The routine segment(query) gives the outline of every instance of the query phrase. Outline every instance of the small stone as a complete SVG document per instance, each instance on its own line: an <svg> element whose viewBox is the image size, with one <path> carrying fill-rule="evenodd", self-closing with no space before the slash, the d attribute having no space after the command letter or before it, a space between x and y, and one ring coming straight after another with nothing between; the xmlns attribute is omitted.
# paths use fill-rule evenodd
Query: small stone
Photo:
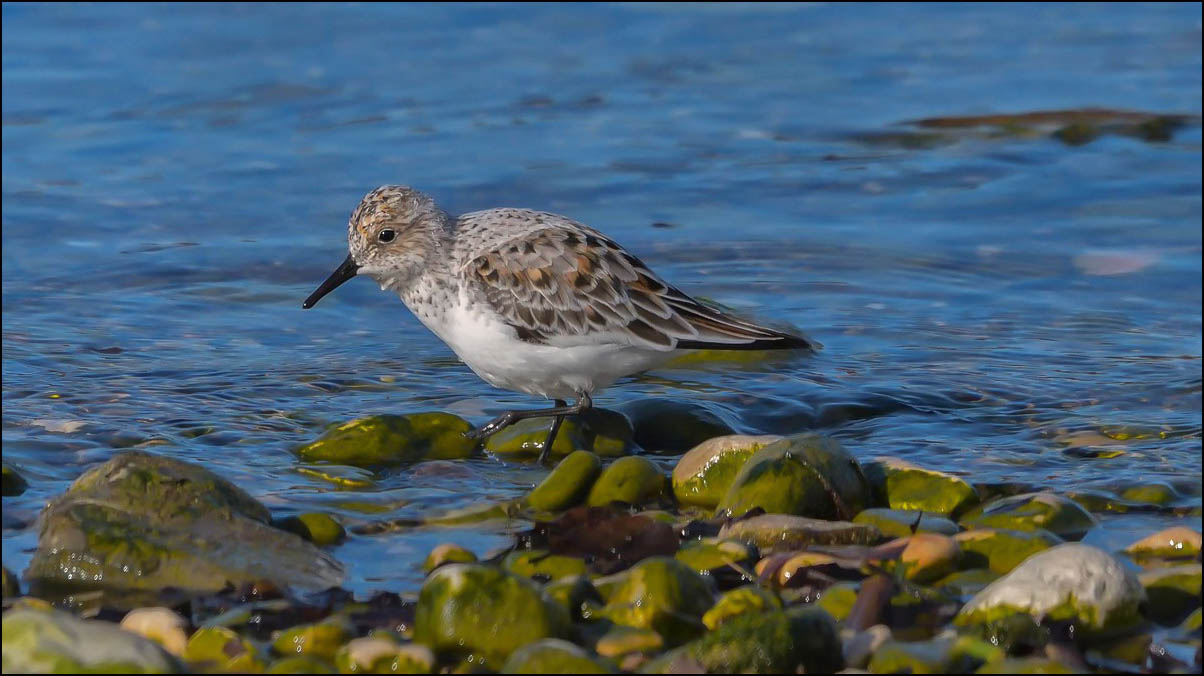
<svg viewBox="0 0 1204 676"><path fill-rule="evenodd" d="M950 667L953 660L953 652L954 640L949 638L939 638L926 641L906 642L895 640L887 641L875 651L868 665L870 671L876 673L896 673L929 674L950 673Z"/></svg>
<svg viewBox="0 0 1204 676"><path fill-rule="evenodd" d="M552 445L549 457L564 457L576 451L588 451L603 457L618 457L628 455L634 447L631 423L620 413L604 409L594 408L583 414L565 418ZM538 417L520 421L498 431L485 440L484 447L490 453L505 458L535 458L541 453L552 422L552 417Z"/></svg>
<svg viewBox="0 0 1204 676"><path fill-rule="evenodd" d="M975 568L966 570L956 571L932 583L931 586L957 596L964 597L971 597L1001 577L1000 573L988 568Z"/></svg>
<svg viewBox="0 0 1204 676"><path fill-rule="evenodd" d="M565 609L572 621L577 622L587 619L594 609L600 608L604 603L603 598L587 576L583 575L576 575L552 580L544 586L544 592L547 597Z"/></svg>
<svg viewBox="0 0 1204 676"><path fill-rule="evenodd" d="M183 673L183 666L159 645L135 633L123 630L115 623L78 619L69 613L49 608L40 609L26 606L13 608L3 614L3 650L2 669L4 673Z"/></svg>
<svg viewBox="0 0 1204 676"><path fill-rule="evenodd" d="M987 662L974 673L983 674L1073 674L1077 671L1052 659L1041 657L1030 657L1018 658L1011 657Z"/></svg>
<svg viewBox="0 0 1204 676"><path fill-rule="evenodd" d="M514 652L501 668L501 673L524 674L595 674L616 673L613 667L589 656L582 648L561 639L544 639L528 645Z"/></svg>
<svg viewBox="0 0 1204 676"><path fill-rule="evenodd" d="M622 409L633 425L635 442L649 453L664 453L675 454L683 452L710 438L733 434L734 430L711 411L698 404L662 399L642 399L627 404Z"/></svg>
<svg viewBox="0 0 1204 676"><path fill-rule="evenodd" d="M1161 531L1136 542L1126 548L1125 552L1135 557L1191 557L1199 555L1201 548L1201 534L1194 530L1181 526L1175 526Z"/></svg>
<svg viewBox="0 0 1204 676"><path fill-rule="evenodd" d="M820 596L815 605L829 613L836 621L843 622L849 616L856 601L860 587L860 583L849 581L843 581L831 585L821 591Z"/></svg>
<svg viewBox="0 0 1204 676"><path fill-rule="evenodd" d="M666 478L657 466L647 459L639 456L628 456L614 461L601 474L592 486L586 501L589 506L606 506L615 501L628 504L642 504L662 498L666 492Z"/></svg>
<svg viewBox="0 0 1204 676"><path fill-rule="evenodd" d="M332 674L338 673L328 662L315 658L302 655L294 655L276 660L269 665L264 673L273 674Z"/></svg>
<svg viewBox="0 0 1204 676"><path fill-rule="evenodd" d="M656 632L649 629L643 629L615 624L596 642L595 651L601 656L617 660L632 653L653 654L660 652L664 646L664 639Z"/></svg>
<svg viewBox="0 0 1204 676"><path fill-rule="evenodd" d="M182 655L187 662L206 670L213 670L231 673L250 673L263 671L266 665L254 643L244 639L228 627L212 626L198 629L189 640Z"/></svg>
<svg viewBox="0 0 1204 676"><path fill-rule="evenodd" d="M357 419L333 428L316 440L298 448L297 453L302 459L311 462L319 461L364 467L374 467L436 459L455 459L471 457L476 448L477 443L463 435L471 429L469 422L452 414L433 412L402 415L380 415Z"/></svg>
<svg viewBox="0 0 1204 676"><path fill-rule="evenodd" d="M657 631L670 646L678 645L703 633L705 629L700 617L713 605L711 588L707 581L680 561L666 557L651 557L641 561L630 569L619 584L607 597L608 602L602 613L605 617L618 624Z"/></svg>
<svg viewBox="0 0 1204 676"><path fill-rule="evenodd" d="M801 549L811 545L867 545L877 543L881 538L881 532L872 525L840 521L833 521L781 514L764 514L755 517L731 522L721 528L719 537L737 539L753 543L764 553Z"/></svg>
<svg viewBox="0 0 1204 676"><path fill-rule="evenodd" d="M556 580L568 577L584 575L589 572L588 566L583 559L575 557L551 554L545 550L537 549L525 550L517 549L506 555L501 564L502 568L522 577L529 578L540 576L550 580Z"/></svg>
<svg viewBox="0 0 1204 676"><path fill-rule="evenodd" d="M1147 615L1161 624L1172 625L1179 623L1193 610L1200 607L1202 568L1200 563L1148 569L1137 575L1148 597Z"/></svg>
<svg viewBox="0 0 1204 676"><path fill-rule="evenodd" d="M283 656L296 655L306 655L328 661L333 659L339 648L351 637L353 628L337 618L329 618L321 622L296 626L274 633L272 645L276 653Z"/></svg>
<svg viewBox="0 0 1204 676"><path fill-rule="evenodd" d="M1062 539L1045 530L1024 531L984 528L976 528L953 536L963 553L962 566L968 568L987 568L999 574L1006 574L1031 555L1062 543Z"/></svg>
<svg viewBox="0 0 1204 676"><path fill-rule="evenodd" d="M440 566L449 563L472 563L478 561L474 553L454 543L444 543L434 547L423 562L423 571L428 574Z"/></svg>
<svg viewBox="0 0 1204 676"><path fill-rule="evenodd" d="M121 628L145 637L157 643L170 653L180 657L183 653L188 641L186 630L188 626L187 620L172 610L164 607L148 607L135 609L126 614L120 624Z"/></svg>
<svg viewBox="0 0 1204 676"><path fill-rule="evenodd" d="M534 509L546 511L561 511L580 504L586 497L601 471L601 461L598 456L587 451L574 451L561 460L542 482L534 488L528 497L528 504Z"/></svg>
<svg viewBox="0 0 1204 676"><path fill-rule="evenodd" d="M1120 495L1122 499L1138 503L1143 503L1163 506L1174 502L1180 497L1172 487L1165 483L1157 482L1130 486L1120 491Z"/></svg>
<svg viewBox="0 0 1204 676"><path fill-rule="evenodd" d="M855 632L851 630L842 630L842 650L846 668L862 669L867 666L872 656L878 649L892 638L892 633L889 627L879 623L859 632Z"/></svg>
<svg viewBox="0 0 1204 676"><path fill-rule="evenodd" d="M319 546L327 546L340 543L345 539L346 533L342 525L331 516L321 513L304 513L299 515L287 517L276 522L277 527L296 534Z"/></svg>
<svg viewBox="0 0 1204 676"><path fill-rule="evenodd" d="M1068 499L1048 492L1022 494L1004 498L985 504L963 515L959 523L969 528L996 528L1027 531L1045 529L1063 538L1074 539L1081 537L1091 528L1098 525L1098 521L1078 504Z"/></svg>
<svg viewBox="0 0 1204 676"><path fill-rule="evenodd" d="M21 495L28 487L26 480L7 464L1 464L2 474L0 477L0 493L5 497Z"/></svg>
<svg viewBox="0 0 1204 676"><path fill-rule="evenodd" d="M754 613L758 614L782 609L782 603L776 594L756 585L747 585L729 591L723 594L711 609L703 615L702 621L709 629L714 630L724 623L736 617L747 614Z"/></svg>
<svg viewBox="0 0 1204 676"><path fill-rule="evenodd" d="M1131 627L1140 622L1139 606L1145 599L1145 592L1135 575L1113 556L1093 546L1076 543L1066 543L1032 555L1008 574L985 588L966 604L955 618L955 624L962 626L976 625L986 627L989 634L991 625L1017 614L1031 615L1036 620L1044 619L1073 621L1084 636Z"/></svg>
<svg viewBox="0 0 1204 676"><path fill-rule="evenodd" d="M686 542L673 557L685 563L698 573L705 575L730 569L731 564L746 566L755 554L752 548L742 541L734 539L708 538Z"/></svg>
<svg viewBox="0 0 1204 676"><path fill-rule="evenodd" d="M954 539L947 536L934 533L919 533L904 539L907 543L902 552L900 562L904 569L906 578L919 583L929 583L947 575L955 570L961 555L960 548Z"/></svg>
<svg viewBox="0 0 1204 676"><path fill-rule="evenodd" d="M920 511L937 516L955 517L979 502L978 494L972 486L961 478L945 473L919 467L898 458L883 456L863 465L863 471L878 495L892 509Z"/></svg>
<svg viewBox="0 0 1204 676"><path fill-rule="evenodd" d="M680 503L708 508L716 507L727 491L739 470L751 456L762 448L783 438L777 435L752 436L744 435L726 435L709 439L697 445L680 458L672 474L672 485L674 494Z"/></svg>
<svg viewBox="0 0 1204 676"><path fill-rule="evenodd" d="M943 517L932 515L918 511L883 508L870 508L862 511L853 519L853 523L862 523L874 525L885 535L891 537L905 537L912 534L912 527L916 526L916 533L928 532L946 535L956 535L960 529L957 524Z"/></svg>
<svg viewBox="0 0 1204 676"><path fill-rule="evenodd" d="M351 640L336 653L334 662L340 673L405 674L433 674L438 663L435 654L426 646L415 643L400 644L386 638L370 636Z"/></svg>
<svg viewBox="0 0 1204 676"><path fill-rule="evenodd" d="M808 607L739 616L721 625L701 638L683 647L683 652L709 673L794 673L800 670L804 673L833 673L843 667L841 648L834 620L820 608Z"/></svg>

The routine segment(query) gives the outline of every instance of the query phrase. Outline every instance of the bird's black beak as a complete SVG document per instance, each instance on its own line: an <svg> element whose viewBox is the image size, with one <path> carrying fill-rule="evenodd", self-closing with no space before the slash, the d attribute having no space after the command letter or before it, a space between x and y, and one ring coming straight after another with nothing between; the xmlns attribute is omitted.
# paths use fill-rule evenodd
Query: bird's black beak
<svg viewBox="0 0 1204 676"><path fill-rule="evenodd" d="M303 302L302 309L310 309L323 297L347 281L356 276L359 267L349 253L347 257L331 275Z"/></svg>

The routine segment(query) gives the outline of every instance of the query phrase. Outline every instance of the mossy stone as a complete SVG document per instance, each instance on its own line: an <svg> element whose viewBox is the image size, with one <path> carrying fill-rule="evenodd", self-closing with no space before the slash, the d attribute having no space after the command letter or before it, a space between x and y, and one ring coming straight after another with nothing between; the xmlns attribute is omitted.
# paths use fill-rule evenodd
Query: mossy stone
<svg viewBox="0 0 1204 676"><path fill-rule="evenodd" d="M874 524L885 536L904 537L912 534L912 526L918 524L916 533L924 532L953 535L959 532L957 524L946 518L918 511L884 508L870 508L862 511L853 519L854 523Z"/></svg>
<svg viewBox="0 0 1204 676"><path fill-rule="evenodd" d="M799 549L812 545L867 545L877 543L882 537L876 526L842 521L833 521L781 514L764 514L728 523L721 528L719 537L737 539L753 543L764 553Z"/></svg>
<svg viewBox="0 0 1204 676"><path fill-rule="evenodd" d="M1120 491L1120 498L1134 502L1163 506L1175 502L1179 497L1175 490L1166 483L1156 482L1129 486Z"/></svg>
<svg viewBox="0 0 1204 676"><path fill-rule="evenodd" d="M951 537L935 533L918 533L906 538L906 544L900 556L899 563L907 579L917 583L927 584L946 576L954 571L962 554L957 542Z"/></svg>
<svg viewBox="0 0 1204 676"><path fill-rule="evenodd" d="M604 469L591 488L586 501L589 506L604 506L616 501L631 504L642 504L664 497L666 487L666 477L655 464L641 456L630 456L616 460Z"/></svg>
<svg viewBox="0 0 1204 676"><path fill-rule="evenodd" d="M819 598L815 603L816 607L824 609L838 622L843 622L851 612L859 592L860 582L842 581L833 584L822 590Z"/></svg>
<svg viewBox="0 0 1204 676"><path fill-rule="evenodd" d="M956 571L930 584L936 588L961 597L970 597L976 594L999 578L1002 574L989 568L983 567Z"/></svg>
<svg viewBox="0 0 1204 676"><path fill-rule="evenodd" d="M439 526L454 526L470 524L476 524L497 519L511 519L521 508L521 504L517 501L499 503L479 503L438 513L426 515L423 520L426 525Z"/></svg>
<svg viewBox="0 0 1204 676"><path fill-rule="evenodd" d="M834 620L822 609L807 607L735 617L699 639L683 647L683 652L702 666L707 673L797 673L834 673L844 667L841 646Z"/></svg>
<svg viewBox="0 0 1204 676"><path fill-rule="evenodd" d="M1006 574L1031 555L1064 542L1060 537L1042 529L1027 531L987 528L977 528L954 535L963 553L961 567L966 569L979 568L987 568L999 574Z"/></svg>
<svg viewBox="0 0 1204 676"><path fill-rule="evenodd" d="M305 655L329 661L333 659L336 652L351 636L352 629L346 622L336 618L332 618L321 622L295 626L278 632L273 636L272 647L276 653L283 656L298 655Z"/></svg>
<svg viewBox="0 0 1204 676"><path fill-rule="evenodd" d="M756 551L744 542L736 539L709 538L685 542L673 557L686 564L698 573L706 575L712 572L730 568L730 564L736 564L748 568Z"/></svg>
<svg viewBox="0 0 1204 676"><path fill-rule="evenodd" d="M470 551L458 545L451 543L445 543L437 546L428 554L423 564L423 571L428 574L440 566L449 563L472 563L477 561L477 557Z"/></svg>
<svg viewBox="0 0 1204 676"><path fill-rule="evenodd" d="M738 516L759 507L769 513L832 519L850 518L865 508L870 497L868 484L855 460L836 440L813 433L805 433L785 438L763 448L752 455L740 469L718 507L720 514Z"/></svg>
<svg viewBox="0 0 1204 676"><path fill-rule="evenodd" d="M608 603L601 614L617 624L655 630L664 637L667 645L678 645L703 633L705 629L700 617L712 606L712 591L707 581L680 561L666 557L652 557L641 561L631 568L607 598Z"/></svg>
<svg viewBox="0 0 1204 676"><path fill-rule="evenodd" d="M613 659L618 659L625 655L634 653L653 654L662 650L664 646L664 639L655 631L648 629L643 629L616 624L612 624L603 636L598 639L595 645L595 651L601 656Z"/></svg>
<svg viewBox="0 0 1204 676"><path fill-rule="evenodd" d="M546 583L543 591L547 597L565 609L571 618L575 622L584 620L589 608L599 608L605 603L601 595L586 575L565 576Z"/></svg>
<svg viewBox="0 0 1204 676"><path fill-rule="evenodd" d="M1178 526L1165 529L1134 543L1125 549L1126 553L1139 560L1149 558L1186 558L1199 556L1201 549L1201 536L1199 532L1183 526Z"/></svg>
<svg viewBox="0 0 1204 676"><path fill-rule="evenodd" d="M1 464L2 474L0 477L0 494L6 497L21 495L28 487L28 482L7 464Z"/></svg>
<svg viewBox="0 0 1204 676"><path fill-rule="evenodd" d="M746 585L729 591L720 596L715 605L703 615L702 620L709 630L714 630L724 623L744 614L759 614L782 609L782 603L776 594L757 585Z"/></svg>
<svg viewBox="0 0 1204 676"><path fill-rule="evenodd" d="M340 673L391 674L430 674L435 672L437 661L433 652L426 646L415 643L401 644L393 640L376 636L371 636L351 640L336 653L334 663Z"/></svg>
<svg viewBox="0 0 1204 676"><path fill-rule="evenodd" d="M1062 538L1077 539L1099 523L1096 518L1073 501L1049 492L1022 494L1003 498L979 506L963 515L959 522L968 528L991 528L1030 531L1045 529Z"/></svg>
<svg viewBox="0 0 1204 676"><path fill-rule="evenodd" d="M1185 618L1193 610L1200 607L1201 599L1201 563L1189 564L1149 569L1139 573L1138 578L1145 590L1148 600L1146 615L1164 625L1176 624Z"/></svg>
<svg viewBox="0 0 1204 676"><path fill-rule="evenodd" d="M7 598L20 596L20 586L19 581L13 573L6 568L3 568L2 586L3 594L3 598Z"/></svg>
<svg viewBox="0 0 1204 676"><path fill-rule="evenodd" d="M592 657L581 648L562 639L544 639L523 647L511 654L501 669L501 673L522 674L595 674L616 673L614 667Z"/></svg>
<svg viewBox="0 0 1204 676"><path fill-rule="evenodd" d="M470 457L476 449L476 442L463 435L472 428L468 421L451 414L438 412L401 415L378 415L357 419L332 428L316 440L300 447L296 451L299 457L308 462L323 462L364 467L376 467L438 459L457 459Z"/></svg>
<svg viewBox="0 0 1204 676"><path fill-rule="evenodd" d="M583 559L575 557L550 554L547 550L535 549L529 550L516 550L507 554L501 564L503 568L515 574L525 578L532 578L538 576L553 580L569 577L584 575L589 572L588 566Z"/></svg>
<svg viewBox="0 0 1204 676"><path fill-rule="evenodd" d="M535 487L528 496L527 501L532 508L550 512L564 510L577 505L585 499L601 471L601 460L596 454L586 451L574 451L561 460L542 482Z"/></svg>
<svg viewBox="0 0 1204 676"><path fill-rule="evenodd" d="M579 450L589 451L601 457L619 457L629 454L633 448L633 429L626 417L615 411L594 408L578 416L567 416L558 431L548 457L563 457ZM538 417L519 421L490 435L484 442L485 451L506 458L533 458L540 455L553 419L549 417Z"/></svg>
<svg viewBox="0 0 1204 676"><path fill-rule="evenodd" d="M920 511L936 516L955 517L978 502L978 495L974 488L963 479L946 473L919 467L900 459L884 456L863 464L862 468L878 499L893 509Z"/></svg>
<svg viewBox="0 0 1204 676"><path fill-rule="evenodd" d="M475 656L478 664L496 670L515 649L541 639L564 636L571 628L570 618L564 608L545 596L534 582L498 568L477 564L448 564L437 569L428 576L420 591L414 623L414 640L439 653Z"/></svg>
<svg viewBox="0 0 1204 676"><path fill-rule="evenodd" d="M675 454L683 452L710 438L733 434L734 430L717 415L702 405L690 402L648 398L631 402L622 408L634 427L634 441L649 453L658 454Z"/></svg>
<svg viewBox="0 0 1204 676"><path fill-rule="evenodd" d="M1009 657L1002 659L990 661L974 672L978 674L1072 674L1077 672L1064 664L1048 658L1038 657Z"/></svg>
<svg viewBox="0 0 1204 676"><path fill-rule="evenodd" d="M949 673L953 657L953 639L934 639L929 641L907 642L892 640L885 643L875 652L869 663L868 670L874 673L897 673L928 674Z"/></svg>
<svg viewBox="0 0 1204 676"><path fill-rule="evenodd" d="M267 667L265 673L272 674L333 674L338 673L333 666L326 661L309 656L295 655L276 660Z"/></svg>
<svg viewBox="0 0 1204 676"><path fill-rule="evenodd" d="M199 629L191 636L181 657L194 666L205 670L232 673L261 673L266 667L265 661L254 643L241 637L228 627L212 626Z"/></svg>
<svg viewBox="0 0 1204 676"><path fill-rule="evenodd" d="M672 486L675 497L681 504L698 506L710 509L715 508L723 498L743 464L756 452L768 445L783 438L777 435L754 436L740 435L728 435L709 439L694 447L679 459L672 473Z"/></svg>
<svg viewBox="0 0 1204 676"><path fill-rule="evenodd" d="M296 534L319 546L327 546L337 544L343 541L346 536L346 531L339 522L327 514L310 512L284 518L276 522L275 526Z"/></svg>
<svg viewBox="0 0 1204 676"><path fill-rule="evenodd" d="M79 619L69 613L49 608L41 609L26 606L12 608L3 614L3 646L2 669L4 673L184 673L184 667L159 645L139 635L122 630L115 623Z"/></svg>

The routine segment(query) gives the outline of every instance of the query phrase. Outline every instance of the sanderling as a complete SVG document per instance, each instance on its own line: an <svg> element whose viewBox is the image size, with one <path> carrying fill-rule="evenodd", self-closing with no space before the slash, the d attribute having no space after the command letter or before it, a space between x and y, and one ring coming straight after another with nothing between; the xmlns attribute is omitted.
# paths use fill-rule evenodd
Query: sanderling
<svg viewBox="0 0 1204 676"><path fill-rule="evenodd" d="M518 208L497 208L450 217L429 196L405 186L383 186L367 194L349 218L349 256L302 304L306 309L355 275L369 275L384 290L394 291L422 323L444 341L469 368L493 386L554 399L554 408L506 412L469 434L479 439L523 418L553 417L539 460L544 461L565 415L579 414L592 406L591 395L622 377L660 365L684 349L815 349L813 340L746 322L700 303L658 277L643 262L598 231L560 215Z"/></svg>

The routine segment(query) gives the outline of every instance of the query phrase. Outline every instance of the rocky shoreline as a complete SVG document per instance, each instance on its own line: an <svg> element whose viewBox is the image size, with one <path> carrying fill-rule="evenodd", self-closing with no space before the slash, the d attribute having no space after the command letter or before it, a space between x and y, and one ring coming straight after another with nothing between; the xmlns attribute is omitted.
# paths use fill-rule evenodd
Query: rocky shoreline
<svg viewBox="0 0 1204 676"><path fill-rule="evenodd" d="M531 673L659 673L806 672L941 673L1198 672L1201 665L1201 545L1199 508L1183 512L1183 525L1152 534L1114 553L1077 541L1099 524L1097 513L1140 509L1167 512L1169 485L1151 484L1117 494L1052 492L1037 486L979 484L889 457L857 460L833 438L810 432L789 436L743 436L686 404L663 402L622 413L602 410L566 423L552 450L556 465L523 499L412 519L343 524L319 512L274 519L267 508L238 487L198 465L140 451L123 452L87 472L42 511L37 553L20 578L4 570L4 672ZM509 462L536 457L547 420L530 420L492 436L479 447L461 436L470 423L446 412L365 418L338 425L296 451L313 473L344 481L336 465L377 469L401 464L457 460L484 453ZM386 590L360 600L340 588L344 566L325 549L351 537L421 526L472 523L498 518L528 522L509 549L481 555L449 543L430 551L416 600ZM18 494L27 484L5 465L4 495Z"/></svg>

